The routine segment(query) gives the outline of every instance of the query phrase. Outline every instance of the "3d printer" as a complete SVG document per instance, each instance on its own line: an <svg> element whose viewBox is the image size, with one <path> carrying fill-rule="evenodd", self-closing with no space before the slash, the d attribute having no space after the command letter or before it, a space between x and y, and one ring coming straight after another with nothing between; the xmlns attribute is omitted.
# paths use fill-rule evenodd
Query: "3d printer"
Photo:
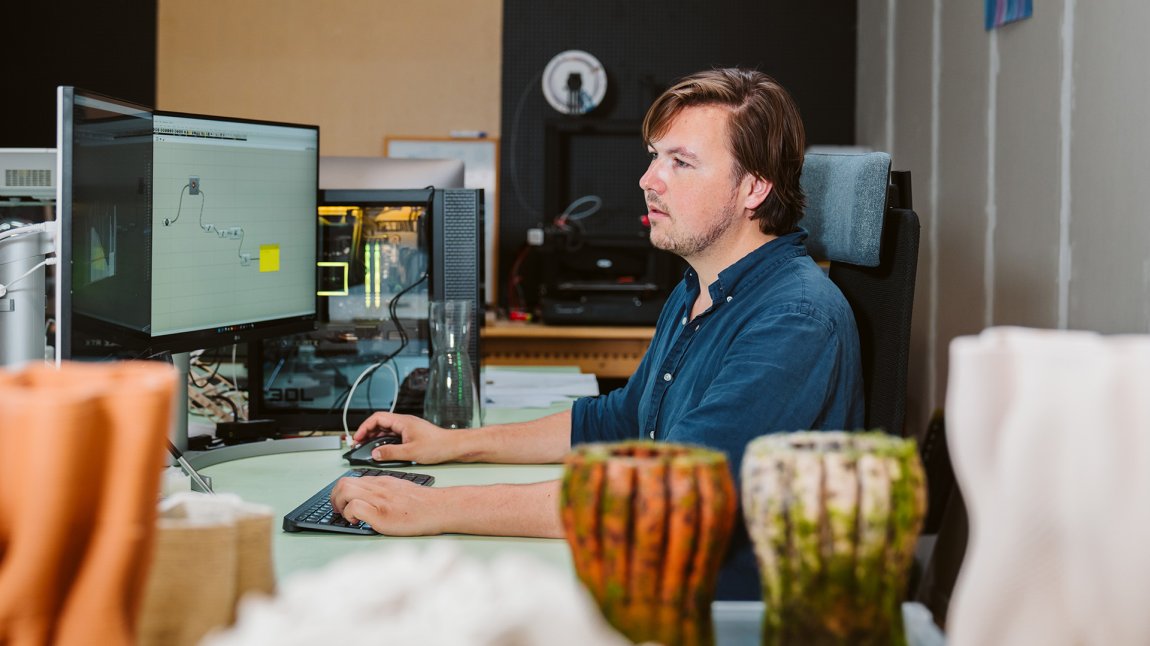
<svg viewBox="0 0 1150 646"><path fill-rule="evenodd" d="M638 123L627 121L576 119L556 119L545 124L545 152L546 176L544 202L549 212L559 213L550 226L543 228L536 241L541 244L539 302L541 318L547 324L622 325L654 325L669 292L682 276L684 262L672 254L653 248L641 219L646 207L637 182L648 162Z"/></svg>

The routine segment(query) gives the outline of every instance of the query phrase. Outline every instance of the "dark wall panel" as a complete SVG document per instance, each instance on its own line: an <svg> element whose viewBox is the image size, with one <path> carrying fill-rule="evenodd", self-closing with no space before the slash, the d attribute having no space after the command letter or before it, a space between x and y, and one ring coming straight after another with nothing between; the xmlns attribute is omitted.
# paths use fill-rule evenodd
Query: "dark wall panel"
<svg viewBox="0 0 1150 646"><path fill-rule="evenodd" d="M545 203L545 133L547 122L563 118L548 105L540 90L541 73L552 56L568 49L582 49L594 55L608 71L608 96L597 110L578 119L640 122L650 102L665 87L683 75L706 68L735 65L757 68L777 78L794 96L804 116L809 144L854 144L856 5L833 0L810 0L806 2L714 0L705 4L658 0L560 2L556 0L504 0L501 154L500 255L501 285L528 228L550 221L557 215ZM578 156L581 150L594 157L569 161L569 167L594 172L597 159L609 160L599 164L604 174L618 174L625 167L633 177L613 178L606 183L634 186L634 205L610 205L605 195L604 212L639 216L643 205L637 183L645 163L645 152L636 126L634 138L621 137L570 146L569 154ZM568 183L574 188L587 180L578 178Z"/></svg>
<svg viewBox="0 0 1150 646"><path fill-rule="evenodd" d="M154 105L156 90L156 0L104 0L100 2L64 1L6 3L3 13L4 35L4 119L0 120L0 147L55 147L56 85L73 85L146 105Z"/></svg>

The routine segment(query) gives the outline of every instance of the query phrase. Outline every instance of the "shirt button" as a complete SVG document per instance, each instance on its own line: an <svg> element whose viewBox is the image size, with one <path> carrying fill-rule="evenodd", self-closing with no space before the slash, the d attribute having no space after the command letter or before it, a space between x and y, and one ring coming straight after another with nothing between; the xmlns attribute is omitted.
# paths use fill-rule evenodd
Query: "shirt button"
<svg viewBox="0 0 1150 646"><path fill-rule="evenodd" d="M685 326L687 323L688 322L687 317L683 317L681 323L681 324Z"/></svg>
<svg viewBox="0 0 1150 646"><path fill-rule="evenodd" d="M726 299L727 302L731 302L733 299L733 297L731 296L727 296Z"/></svg>
<svg viewBox="0 0 1150 646"><path fill-rule="evenodd" d="M655 431L650 431L649 436L651 439L655 439Z"/></svg>
<svg viewBox="0 0 1150 646"><path fill-rule="evenodd" d="M666 382L670 382L672 380L672 376L671 373L665 373L663 376L663 380Z"/></svg>
<svg viewBox="0 0 1150 646"><path fill-rule="evenodd" d="M701 326L697 325L694 327L694 331L698 331L700 327Z"/></svg>

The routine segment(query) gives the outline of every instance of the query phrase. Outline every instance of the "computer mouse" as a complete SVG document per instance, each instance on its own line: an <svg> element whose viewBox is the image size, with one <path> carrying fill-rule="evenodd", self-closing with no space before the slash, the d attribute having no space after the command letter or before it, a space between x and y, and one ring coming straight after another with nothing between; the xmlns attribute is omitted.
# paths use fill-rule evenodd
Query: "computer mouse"
<svg viewBox="0 0 1150 646"><path fill-rule="evenodd" d="M343 457L347 460L350 465L385 467L410 466L411 462L395 460L382 461L376 460L372 457L372 452L375 447L387 444L396 444L403 443L399 435L384 435L370 440L361 445L346 452Z"/></svg>

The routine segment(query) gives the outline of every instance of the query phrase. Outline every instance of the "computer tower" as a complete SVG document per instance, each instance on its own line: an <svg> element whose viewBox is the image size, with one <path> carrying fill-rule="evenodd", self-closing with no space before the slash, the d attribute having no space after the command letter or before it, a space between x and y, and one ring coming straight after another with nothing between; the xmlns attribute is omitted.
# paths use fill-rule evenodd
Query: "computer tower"
<svg viewBox="0 0 1150 646"><path fill-rule="evenodd" d="M341 429L343 407L348 407L348 426L353 429L373 412L396 406L396 412L420 414L431 349L427 321L429 300L466 300L472 303L472 330L468 350L477 386L480 356L480 326L483 320L483 190L455 188L451 189L329 189L320 191L319 228L320 261L317 271L320 321L314 332L266 340L251 351L250 417L273 420L285 431Z"/></svg>

